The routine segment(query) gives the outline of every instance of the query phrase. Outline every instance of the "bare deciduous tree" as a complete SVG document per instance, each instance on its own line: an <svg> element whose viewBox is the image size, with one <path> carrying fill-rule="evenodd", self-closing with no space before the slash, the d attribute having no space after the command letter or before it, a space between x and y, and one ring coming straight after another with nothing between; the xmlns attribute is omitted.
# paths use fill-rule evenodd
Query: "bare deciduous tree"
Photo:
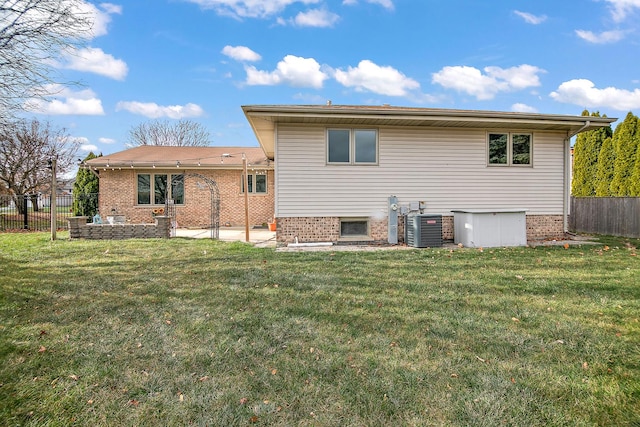
<svg viewBox="0 0 640 427"><path fill-rule="evenodd" d="M148 145L163 146L206 146L210 145L210 134L201 124L188 120L180 120L174 123L155 120L138 125L130 130L129 141L129 145L134 146Z"/></svg>
<svg viewBox="0 0 640 427"><path fill-rule="evenodd" d="M94 19L87 11L84 0L0 0L0 123L4 124L15 116L16 112L21 111L25 100L29 98L43 98L50 94L45 86L56 83L52 71L52 63L67 49L77 47L84 43L90 35Z"/></svg>
<svg viewBox="0 0 640 427"><path fill-rule="evenodd" d="M4 126L0 132L0 185L4 186L14 198L15 203L21 214L25 206L22 198L16 196L48 191L50 190L51 172L48 168L50 159L57 159L57 173L61 174L69 171L74 163L74 157L79 145L77 141L70 138L63 129L55 129L48 122L42 123L35 119L34 120L16 122L11 125Z"/></svg>

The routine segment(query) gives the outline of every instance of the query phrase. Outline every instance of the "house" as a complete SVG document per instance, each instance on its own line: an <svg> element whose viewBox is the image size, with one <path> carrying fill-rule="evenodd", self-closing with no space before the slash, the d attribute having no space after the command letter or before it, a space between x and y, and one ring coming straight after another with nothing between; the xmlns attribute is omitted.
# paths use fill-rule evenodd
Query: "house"
<svg viewBox="0 0 640 427"><path fill-rule="evenodd" d="M346 242L353 241L386 242L403 241L403 216L395 214L415 211L442 216L442 238L454 239L454 211L522 211L526 217L526 239L560 238L567 229L570 175L570 139L578 133L609 125L617 119L599 117L398 107L390 106L342 106L329 104L325 105L247 105L242 108L266 156L275 162L275 216L277 220L277 239L280 244L294 242Z"/></svg>
<svg viewBox="0 0 640 427"><path fill-rule="evenodd" d="M244 162L246 158L248 189L247 197L249 225L260 225L272 221L274 214L274 170L273 161L267 158L260 147L186 147L164 146L140 146L89 160L84 165L99 175L99 212L103 218L110 215L121 215L130 223L151 223L154 215L163 214L169 199L171 207L175 207L175 216L178 227L210 227L214 218L222 225L245 225Z"/></svg>

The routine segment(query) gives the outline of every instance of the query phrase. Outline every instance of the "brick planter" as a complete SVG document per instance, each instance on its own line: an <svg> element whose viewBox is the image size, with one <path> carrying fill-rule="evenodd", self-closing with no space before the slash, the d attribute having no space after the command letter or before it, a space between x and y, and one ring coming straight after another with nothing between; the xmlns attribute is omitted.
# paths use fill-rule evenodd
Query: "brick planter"
<svg viewBox="0 0 640 427"><path fill-rule="evenodd" d="M136 238L169 238L171 229L171 218L164 216L155 216L155 224L97 224L87 223L88 217L80 216L82 217L72 217L68 219L71 239L108 240L118 240Z"/></svg>

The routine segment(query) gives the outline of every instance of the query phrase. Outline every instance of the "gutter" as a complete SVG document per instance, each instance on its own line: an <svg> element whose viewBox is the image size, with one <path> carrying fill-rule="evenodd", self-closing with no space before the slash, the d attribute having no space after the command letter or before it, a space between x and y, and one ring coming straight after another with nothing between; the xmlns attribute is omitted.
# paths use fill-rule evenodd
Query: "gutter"
<svg viewBox="0 0 640 427"><path fill-rule="evenodd" d="M568 134L564 141L564 180L563 203L563 230L565 234L569 232L568 228L568 216L570 213L571 178L571 166L570 143L571 138L582 132L591 126L591 120L586 120L583 126L574 132Z"/></svg>

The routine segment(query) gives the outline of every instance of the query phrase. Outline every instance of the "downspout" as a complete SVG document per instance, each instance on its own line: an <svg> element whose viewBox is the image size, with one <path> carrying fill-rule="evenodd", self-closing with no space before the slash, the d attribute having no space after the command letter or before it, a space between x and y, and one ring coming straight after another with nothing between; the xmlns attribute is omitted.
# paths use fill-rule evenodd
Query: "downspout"
<svg viewBox="0 0 640 427"><path fill-rule="evenodd" d="M568 216L570 212L571 179L571 166L570 143L571 138L575 136L590 127L591 121L587 120L583 126L574 132L569 134L564 141L564 180L563 203L563 228L565 235L568 231Z"/></svg>

